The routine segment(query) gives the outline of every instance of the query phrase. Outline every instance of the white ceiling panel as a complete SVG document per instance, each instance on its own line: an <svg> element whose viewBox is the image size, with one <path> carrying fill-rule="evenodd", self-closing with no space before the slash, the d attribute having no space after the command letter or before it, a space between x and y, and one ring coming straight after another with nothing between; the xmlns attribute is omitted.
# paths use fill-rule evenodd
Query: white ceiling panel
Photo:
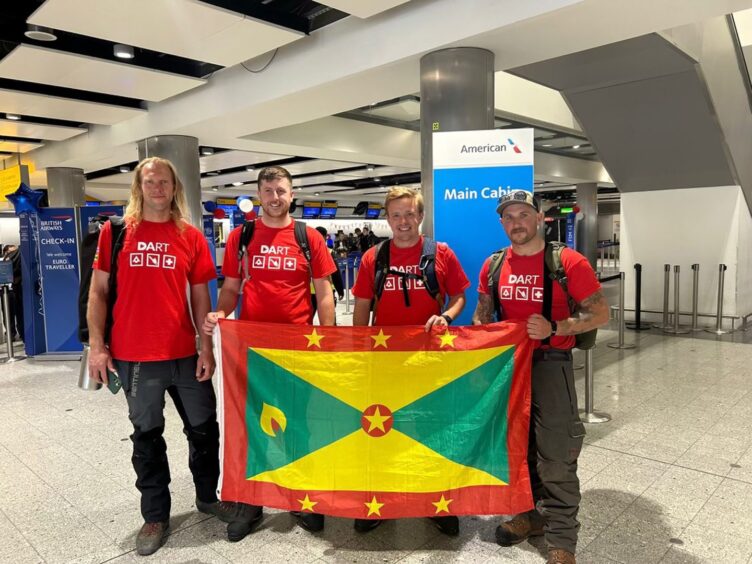
<svg viewBox="0 0 752 564"><path fill-rule="evenodd" d="M365 178L382 177L391 175L413 173L418 171L413 169L398 167L376 166L373 171L368 171L367 169L343 172L340 174L353 178Z"/></svg>
<svg viewBox="0 0 752 564"><path fill-rule="evenodd" d="M65 120L74 122L110 125L144 114L146 110L84 101L39 94L0 89L0 111L9 113Z"/></svg>
<svg viewBox="0 0 752 564"><path fill-rule="evenodd" d="M258 163L274 161L292 157L289 155L283 155L233 150L220 152L213 155L200 157L200 168L201 172L207 172L233 168L246 165L254 165Z"/></svg>
<svg viewBox="0 0 752 564"><path fill-rule="evenodd" d="M43 144L37 143L32 143L11 141L7 141L0 138L0 152L21 153L25 153L43 146Z"/></svg>
<svg viewBox="0 0 752 564"><path fill-rule="evenodd" d="M0 119L0 136L22 137L55 141L64 140L86 132L86 128L79 128L39 124L14 120Z"/></svg>
<svg viewBox="0 0 752 564"><path fill-rule="evenodd" d="M325 174L293 179L293 187L308 186L314 184L319 184L342 181L352 180L352 177L349 177L343 174L337 173L339 174Z"/></svg>
<svg viewBox="0 0 752 564"><path fill-rule="evenodd" d="M29 23L53 28L224 66L231 66L297 40L305 35L195 0L48 0L28 19ZM374 0L373 4L394 3L394 0Z"/></svg>
<svg viewBox="0 0 752 564"><path fill-rule="evenodd" d="M400 102L379 107L369 108L364 110L367 114L399 121L412 122L420 119L420 102L411 99Z"/></svg>
<svg viewBox="0 0 752 564"><path fill-rule="evenodd" d="M232 173L213 176L202 177L201 182L201 187L206 188L228 184L232 184L234 182L252 182L256 180L257 175L257 171L250 172L246 171L240 171ZM254 185L244 187L247 189L255 190L257 188Z"/></svg>
<svg viewBox="0 0 752 564"><path fill-rule="evenodd" d="M114 174L110 176L97 178L91 182L111 185L120 185L124 187L130 188L134 175L133 171L126 173L120 173Z"/></svg>
<svg viewBox="0 0 752 564"><path fill-rule="evenodd" d="M204 84L205 80L188 77L112 61L58 51L37 46L21 44L0 61L0 77L5 78L121 96L154 102L160 101Z"/></svg>
<svg viewBox="0 0 752 564"><path fill-rule="evenodd" d="M293 176L302 174L326 171L335 170L357 166L366 166L362 163L348 162L341 161L323 160L316 159L287 165L283 165Z"/></svg>
<svg viewBox="0 0 752 564"><path fill-rule="evenodd" d="M322 0L320 3L355 16L362 18L367 18L397 6L408 2L410 0Z"/></svg>

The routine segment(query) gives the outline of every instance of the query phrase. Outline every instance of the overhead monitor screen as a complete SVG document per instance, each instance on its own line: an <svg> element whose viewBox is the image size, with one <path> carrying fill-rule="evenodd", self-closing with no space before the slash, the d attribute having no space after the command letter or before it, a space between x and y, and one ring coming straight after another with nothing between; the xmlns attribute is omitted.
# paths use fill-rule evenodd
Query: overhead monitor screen
<svg viewBox="0 0 752 564"><path fill-rule="evenodd" d="M332 202L324 202L322 205L321 212L319 218L322 219L331 219L335 218L337 213L338 205L336 201Z"/></svg>
<svg viewBox="0 0 752 564"><path fill-rule="evenodd" d="M316 219L320 217L321 211L321 203L317 202L304 202L302 216L303 219Z"/></svg>

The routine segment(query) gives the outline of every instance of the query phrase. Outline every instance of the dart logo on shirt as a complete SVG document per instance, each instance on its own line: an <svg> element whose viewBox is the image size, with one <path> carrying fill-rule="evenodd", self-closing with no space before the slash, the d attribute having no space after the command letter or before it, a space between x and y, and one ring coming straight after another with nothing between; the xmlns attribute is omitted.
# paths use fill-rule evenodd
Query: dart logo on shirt
<svg viewBox="0 0 752 564"><path fill-rule="evenodd" d="M171 254L167 254L170 244L161 242L154 242L138 241L136 247L138 252L131 252L129 258L129 265L136 268L141 267L167 269L176 269L176 256Z"/></svg>
<svg viewBox="0 0 752 564"><path fill-rule="evenodd" d="M542 287L538 285L541 278L541 275L524 274L516 275L511 273L507 279L505 284L500 285L500 299L505 300L542 302L543 298L543 292Z"/></svg>

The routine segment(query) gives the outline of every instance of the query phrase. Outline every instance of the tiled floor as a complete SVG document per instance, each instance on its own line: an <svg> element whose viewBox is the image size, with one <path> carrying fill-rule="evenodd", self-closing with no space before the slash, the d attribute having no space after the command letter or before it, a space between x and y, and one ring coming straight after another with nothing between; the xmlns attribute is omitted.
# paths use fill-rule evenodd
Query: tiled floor
<svg viewBox="0 0 752 564"><path fill-rule="evenodd" d="M721 341L628 332L628 340L639 339L636 350L617 351L602 344L615 338L614 331L601 331L601 343L595 351L595 406L613 417L610 423L588 426L587 443L579 462L583 494L578 563L752 563L752 381L752 349L742 334ZM77 362L36 362L26 360L0 369L0 562L19 563L32 562L123 563L143 560L134 553L134 537L141 523L130 460L130 428L122 395L112 396L106 389L87 393L77 389ZM261 529L238 544L225 541L225 525L195 511L193 489L186 462L188 452L176 412L168 407L167 440L173 475L172 534L152 562L376 562L544 562L544 545L538 541L504 549L493 543L494 518L462 518L462 535L455 540L441 536L426 519L389 522L365 537L355 533L348 520L328 519L324 534L313 536L299 529L288 514L269 511ZM577 371L580 399L583 404L583 370Z"/></svg>

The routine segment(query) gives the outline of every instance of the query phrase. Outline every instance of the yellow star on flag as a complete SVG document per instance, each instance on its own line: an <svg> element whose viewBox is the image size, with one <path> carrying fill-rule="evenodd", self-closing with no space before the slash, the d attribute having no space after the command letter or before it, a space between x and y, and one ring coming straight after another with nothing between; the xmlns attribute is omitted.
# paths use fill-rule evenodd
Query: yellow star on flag
<svg viewBox="0 0 752 564"><path fill-rule="evenodd" d="M305 497L305 498L301 500L297 500L301 505L301 511L313 511L314 506L318 503L318 502L310 500L310 499L307 493Z"/></svg>
<svg viewBox="0 0 752 564"><path fill-rule="evenodd" d="M368 509L368 513L367 516L371 516L373 514L381 516L380 512L380 508L384 506L384 503L379 503L374 495L371 502L366 502L364 503Z"/></svg>
<svg viewBox="0 0 752 564"><path fill-rule="evenodd" d="M374 341L373 349L381 346L387 349L387 341L392 335L385 335L382 328L377 335L372 335L371 337Z"/></svg>
<svg viewBox="0 0 752 564"><path fill-rule="evenodd" d="M315 328L314 328L311 334L307 335L303 335L308 339L308 343L307 347L316 346L321 349L320 341L326 336L318 334Z"/></svg>
<svg viewBox="0 0 752 564"><path fill-rule="evenodd" d="M431 502L436 508L436 514L437 514L443 511L449 513L449 505L454 500L450 499L446 500L443 494L438 502Z"/></svg>
<svg viewBox="0 0 752 564"><path fill-rule="evenodd" d="M384 426L384 422L388 420L392 415L381 415L380 412L379 407L376 407L373 415L363 415L368 420L370 424L368 432L372 432L374 429L378 429L385 433L386 431Z"/></svg>
<svg viewBox="0 0 752 564"><path fill-rule="evenodd" d="M454 347L453 341L457 338L457 335L450 334L448 328L445 333L439 336L441 342L440 347L449 346Z"/></svg>

